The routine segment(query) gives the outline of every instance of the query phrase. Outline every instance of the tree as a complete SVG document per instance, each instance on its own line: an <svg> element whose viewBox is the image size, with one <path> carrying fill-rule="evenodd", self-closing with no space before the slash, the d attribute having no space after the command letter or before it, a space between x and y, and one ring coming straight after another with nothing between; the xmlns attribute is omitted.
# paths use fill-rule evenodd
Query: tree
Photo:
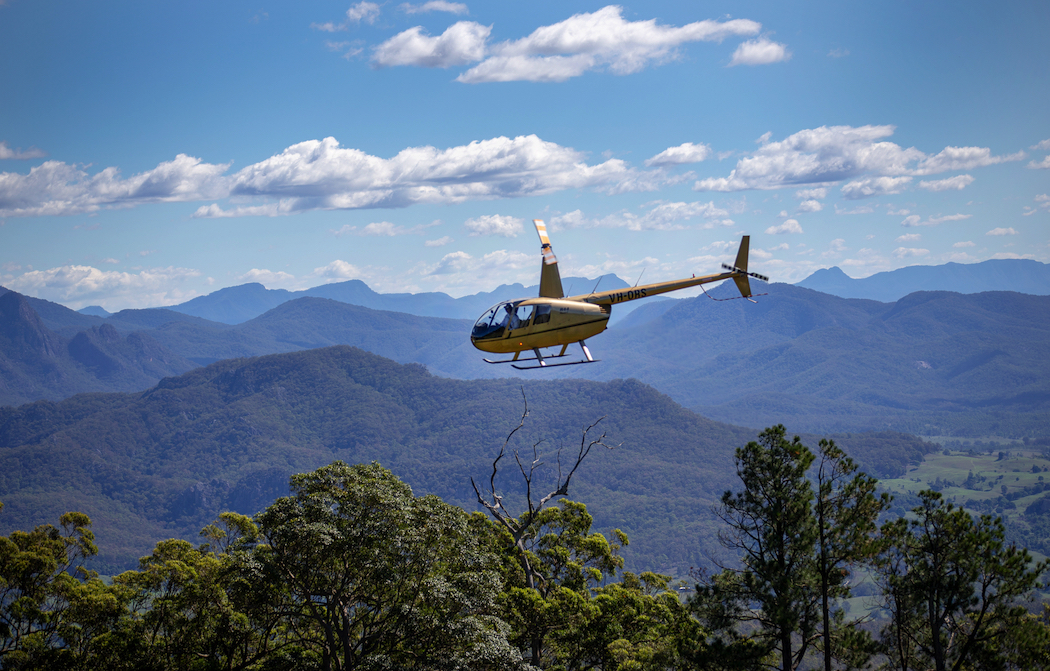
<svg viewBox="0 0 1050 671"><path fill-rule="evenodd" d="M508 456L508 448L514 436L524 425L529 413L527 399L523 391L524 410L517 427L510 431L492 465L488 488L484 495L472 477L471 482L479 504L487 510L495 522L507 535L521 566L526 592L519 592L517 596L532 614L527 620L532 620L530 646L532 666L542 666L544 634L552 625L538 625L541 621L550 619L551 604L540 590L558 585L558 581L545 574L530 546L537 538L537 527L542 526L551 515L544 507L555 497L567 496L572 477L594 447L600 446L610 449L614 447L604 442L606 435L604 431L597 439L589 439L589 434L601 422L603 417L583 429L579 447L573 464L567 473L563 473L561 462L561 449L557 453L557 474L554 488L541 496L534 489L537 485L535 480L538 470L543 464L539 450L542 440L532 445L532 460L526 465L518 449L514 447L512 454L525 486L525 511L517 516L506 507L503 495L498 493L496 483L501 461ZM590 528L590 516L587 515L586 528ZM576 549L565 547L562 551L567 553ZM567 593L557 592L560 597L570 597ZM545 617L537 617L541 613L545 613Z"/></svg>
<svg viewBox="0 0 1050 671"><path fill-rule="evenodd" d="M140 570L122 573L114 578L114 585L124 588L130 596L130 610L123 640L110 643L113 650L106 664L111 668L214 669L242 669L257 663L282 647L282 641L275 634L280 622L270 603L276 600L273 589L252 572L252 553L260 532L249 517L227 511L220 515L218 523L210 525L201 532L208 542L196 547L184 540L171 539L158 542L151 554L140 559Z"/></svg>
<svg viewBox="0 0 1050 671"><path fill-rule="evenodd" d="M761 432L758 442L751 442L736 451L737 473L745 487L740 493L724 492L718 514L729 528L719 533L723 547L742 553L741 568L724 567L722 571L699 584L692 605L702 621L728 641L727 656L747 653L758 658L777 651L781 671L792 671L798 667L816 636L818 616L814 553L818 532L812 509L813 491L805 475L815 457L797 436L788 442L784 425L778 425ZM755 629L750 641L744 640L736 628L743 623ZM756 658L751 663L763 663Z"/></svg>
<svg viewBox="0 0 1050 671"><path fill-rule="evenodd" d="M505 639L506 626L495 614L495 599L502 586L496 566L496 558L481 547L483 517L473 520L463 511L432 496L414 497L409 487L377 464L349 466L337 461L314 472L291 477L292 495L279 499L256 518L266 541L256 552L261 575L285 595L282 606L290 639L315 658L318 668L337 671L374 666L424 669L482 665L493 669L516 668L521 658Z"/></svg>
<svg viewBox="0 0 1050 671"><path fill-rule="evenodd" d="M32 532L14 531L8 536L0 538L0 662L5 667L57 665L60 657L69 656L62 650L64 637L76 637L75 624L66 616L79 600L104 587L95 573L84 568L84 561L98 553L88 516L77 512L63 514L59 521L61 529L49 524L37 526ZM85 589L84 582L91 582Z"/></svg>
<svg viewBox="0 0 1050 671"><path fill-rule="evenodd" d="M817 492L814 507L817 549L815 567L819 582L822 645L825 671L832 671L832 660L835 654L832 599L849 597L849 566L869 559L877 552L874 540L878 517L891 503L888 494L875 495L878 480L858 471L856 464L832 441L821 439L815 475ZM848 632L854 638L868 635L858 629ZM857 653L857 645L852 645L845 653Z"/></svg>
<svg viewBox="0 0 1050 671"><path fill-rule="evenodd" d="M1028 551L1005 545L1002 520L985 515L975 520L969 513L944 501L939 493L927 490L920 493L921 505L913 509L914 518L891 521L882 526L884 545L876 566L891 620L883 634L885 649L896 669L906 670L933 668L937 671L977 669L1025 668L1021 660L1033 659L1033 646L1046 645L1045 629L1036 628L1021 600L1039 585L1038 579L1049 563L1033 563Z"/></svg>

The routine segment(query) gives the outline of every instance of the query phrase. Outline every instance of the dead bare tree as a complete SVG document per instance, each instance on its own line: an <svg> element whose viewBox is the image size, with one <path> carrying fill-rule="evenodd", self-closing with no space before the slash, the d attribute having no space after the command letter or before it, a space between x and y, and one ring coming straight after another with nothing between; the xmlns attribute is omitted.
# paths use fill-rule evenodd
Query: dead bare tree
<svg viewBox="0 0 1050 671"><path fill-rule="evenodd" d="M522 459L518 449L513 447L512 453L525 484L526 511L516 517L505 507L503 496L497 493L495 481L502 460L507 454L511 439L524 425L529 413L527 398L522 388L524 409L518 426L509 432L498 454L493 461L488 490L483 494L472 477L471 482L479 502L511 536L520 556L528 588L535 589L537 573L530 564L524 540L544 507L554 497L568 495L568 487L574 474L593 448L599 446L612 450L615 446L604 443L607 434L603 431L597 439L588 439L589 434L605 417L601 417L583 430L579 447L574 463L564 478L561 457L561 448L557 452L557 481L554 489L536 501L533 490L537 468L543 465L538 447L545 441L541 440L532 445L533 458L527 465Z"/></svg>

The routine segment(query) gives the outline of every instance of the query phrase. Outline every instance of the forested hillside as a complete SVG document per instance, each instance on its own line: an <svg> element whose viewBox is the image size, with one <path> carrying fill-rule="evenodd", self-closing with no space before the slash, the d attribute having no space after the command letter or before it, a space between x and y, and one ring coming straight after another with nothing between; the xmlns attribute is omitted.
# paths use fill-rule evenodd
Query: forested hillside
<svg viewBox="0 0 1050 671"><path fill-rule="evenodd" d="M129 566L157 540L173 536L191 538L224 509L253 515L285 491L288 476L340 459L349 463L381 462L420 493L431 493L472 510L476 504L469 478L487 478L499 446L521 417L525 394L531 414L515 442L529 460L535 443L551 476L556 472L558 448L577 449L582 430L596 420L615 450L594 452L574 479L570 497L588 503L598 529L623 528L633 541L625 553L630 565L680 574L703 561L714 540L711 505L733 480L732 451L754 437L754 431L717 423L694 414L638 381L463 381L437 378L418 365L403 365L351 347L342 346L243 360L226 360L165 381L141 394L83 394L58 403L42 402L0 410L0 500L6 505L0 519L3 529L28 528L71 510L86 512L107 541L101 563L111 570ZM874 440L858 437L859 459L892 476L920 459L927 446L915 439L888 433ZM511 500L522 484L509 468L500 484ZM879 457L881 443L897 445Z"/></svg>

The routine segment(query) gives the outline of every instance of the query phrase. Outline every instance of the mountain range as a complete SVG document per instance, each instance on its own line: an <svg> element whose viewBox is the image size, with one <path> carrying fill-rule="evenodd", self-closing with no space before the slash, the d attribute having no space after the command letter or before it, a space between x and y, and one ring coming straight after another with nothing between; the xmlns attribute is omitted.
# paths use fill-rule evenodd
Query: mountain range
<svg viewBox="0 0 1050 671"><path fill-rule="evenodd" d="M724 489L735 487L734 449L755 438L756 432L699 417L638 380L453 380L430 375L422 365L403 365L356 348L338 346L248 359L226 360L167 379L141 393L81 394L56 403L47 401L0 409L0 529L5 533L54 520L73 509L89 514L102 549L100 569L109 574L131 566L161 538L197 538L198 531L226 509L253 515L287 490L288 476L341 459L349 463L379 461L421 493L433 493L470 511L477 505L470 479L486 484L497 452L528 406L528 418L509 446L530 463L535 445L543 465L533 486L548 492L558 468L567 468L579 450L584 429L600 420L586 438L599 438L612 449L595 448L570 483L569 497L587 503L599 530L622 528L632 540L625 552L631 570L661 570L681 576L717 551L717 522L711 508ZM934 446L910 436L886 433L832 436L870 472L885 477L899 476ZM512 459L505 459L495 484L512 509L524 509L523 484Z"/></svg>
<svg viewBox="0 0 1050 671"><path fill-rule="evenodd" d="M1042 372L1050 369L1050 297L1008 292L979 293L917 292L893 303L838 297L792 285L773 283L753 303L732 299L733 287L718 287L696 298L639 303L638 309L589 345L601 364L525 373L484 363L468 341L470 321L375 310L319 297L295 298L241 324L224 324L166 309L125 310L105 318L77 313L47 301L24 299L39 315L39 325L18 326L24 330L51 329L39 338L86 339L97 349L110 340L90 331L108 324L123 338L148 339L154 361L169 362L151 378L107 375L70 355L62 359L76 370L63 376L52 373L48 384L11 383L0 389L0 403L15 404L42 398L58 399L79 391L140 390L166 376L222 360L348 343L404 363L422 363L435 375L465 379L507 377L584 378L602 380L633 377L650 384L690 409L725 422L759 428L775 419L810 432L894 429L926 435L976 435L1031 436L1050 435L1050 381ZM10 380L29 380L32 375L23 371ZM4 351L10 363L23 355Z"/></svg>
<svg viewBox="0 0 1050 671"><path fill-rule="evenodd" d="M887 302L895 302L915 291L949 291L966 294L994 291L1009 291L1037 295L1050 295L1050 264L1024 259L995 259L969 264L950 263L936 266L910 266L875 274L865 278L853 279L837 267L819 270L795 285L846 298L863 298Z"/></svg>

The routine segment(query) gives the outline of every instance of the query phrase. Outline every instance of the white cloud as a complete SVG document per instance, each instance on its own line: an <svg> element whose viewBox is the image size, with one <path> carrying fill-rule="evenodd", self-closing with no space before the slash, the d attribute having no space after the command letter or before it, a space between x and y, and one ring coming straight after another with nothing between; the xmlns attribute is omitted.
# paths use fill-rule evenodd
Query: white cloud
<svg viewBox="0 0 1050 671"><path fill-rule="evenodd" d="M487 236L496 235L504 237L515 237L523 230L524 220L516 217L500 215L485 215L480 217L469 219L464 223L464 227L469 231L471 236Z"/></svg>
<svg viewBox="0 0 1050 671"><path fill-rule="evenodd" d="M945 222L966 220L972 217L974 215L964 214L954 214L952 215L948 215L932 217L929 218L929 222L934 225Z"/></svg>
<svg viewBox="0 0 1050 671"><path fill-rule="evenodd" d="M823 187L818 188L797 190L794 197L802 200L823 199L827 197L827 189Z"/></svg>
<svg viewBox="0 0 1050 671"><path fill-rule="evenodd" d="M870 205L859 205L849 209L841 209L836 203L835 208L835 215L852 215L869 214L875 211L874 207Z"/></svg>
<svg viewBox="0 0 1050 671"><path fill-rule="evenodd" d="M269 289L282 288L289 289L298 288L295 276L283 271L273 271L266 269L257 269L253 268L236 279L240 282L249 283L258 283L262 284Z"/></svg>
<svg viewBox="0 0 1050 671"><path fill-rule="evenodd" d="M823 209L823 204L819 201L814 199L802 201L796 210L801 213L807 213L818 212Z"/></svg>
<svg viewBox="0 0 1050 671"><path fill-rule="evenodd" d="M995 259L1030 259L1034 258L1034 254L1018 254L1010 252L1000 252L992 255L990 258Z"/></svg>
<svg viewBox="0 0 1050 671"><path fill-rule="evenodd" d="M976 247L975 243L971 241L962 241L952 244L953 248L961 248Z"/></svg>
<svg viewBox="0 0 1050 671"><path fill-rule="evenodd" d="M46 153L36 148L32 147L27 150L23 150L19 148L13 150L8 146L6 141L0 141L0 160L7 160L11 159L18 160L25 160L45 157Z"/></svg>
<svg viewBox="0 0 1050 671"><path fill-rule="evenodd" d="M956 170L970 170L977 167L982 167L1006 162L1022 160L1025 156L1024 152L1018 152L1014 154L1002 156L992 156L990 148L972 147L953 147L949 146L937 154L923 158L919 163L913 174L924 175Z"/></svg>
<svg viewBox="0 0 1050 671"><path fill-rule="evenodd" d="M1022 155L992 156L989 149L976 147L948 147L935 155L928 155L915 148L903 148L884 139L894 134L894 126L869 126L855 127L846 126L823 127L800 131L779 142L765 142L751 155L739 160L728 177L703 179L695 183L694 189L728 192L750 189L773 189L811 184L825 185L854 179L844 191L853 197L894 193L906 186L908 176L927 175L939 171L961 170L1021 159Z"/></svg>
<svg viewBox="0 0 1050 671"><path fill-rule="evenodd" d="M729 66L744 65L764 65L788 60L792 56L784 44L774 42L764 37L753 40L749 40L739 45L733 54Z"/></svg>
<svg viewBox="0 0 1050 671"><path fill-rule="evenodd" d="M1050 155L1047 155L1042 161L1038 162L1034 161L1030 161L1027 167L1030 169L1050 169Z"/></svg>
<svg viewBox="0 0 1050 671"><path fill-rule="evenodd" d="M339 229L330 229L330 231L335 237L340 237L354 233L357 229L357 226L345 224Z"/></svg>
<svg viewBox="0 0 1050 671"><path fill-rule="evenodd" d="M380 13L380 5L370 2L359 2L348 9L346 13L347 20L341 23L337 24L333 22L317 23L312 23L310 27L325 32L337 32L347 30L350 23L363 23L374 24Z"/></svg>
<svg viewBox="0 0 1050 671"><path fill-rule="evenodd" d="M827 53L828 57L836 58L840 58L848 56L850 52L848 50L839 48L835 48L831 50Z"/></svg>
<svg viewBox="0 0 1050 671"><path fill-rule="evenodd" d="M371 61L375 67L399 66L437 67L444 68L479 61L485 54L485 43L491 31L491 26L484 26L474 22L462 21L454 24L437 38L424 34L422 26L416 26L398 34L374 48Z"/></svg>
<svg viewBox="0 0 1050 671"><path fill-rule="evenodd" d="M926 190L936 192L952 190L962 190L974 181L973 177L969 175L958 175L953 177L941 180L927 181L924 180L919 182L919 187Z"/></svg>
<svg viewBox="0 0 1050 671"><path fill-rule="evenodd" d="M380 13L380 7L377 3L363 1L354 5L347 10L346 15L349 21L354 22L364 22L370 24L374 24Z"/></svg>
<svg viewBox="0 0 1050 671"><path fill-rule="evenodd" d="M407 231L402 227L386 221L376 222L367 224L358 234L364 236L394 237L400 235L404 235Z"/></svg>
<svg viewBox="0 0 1050 671"><path fill-rule="evenodd" d="M907 176L895 177L888 177L884 176L866 178L849 182L842 187L841 191L844 198L853 200L875 196L895 194L900 193L908 184L912 178Z"/></svg>
<svg viewBox="0 0 1050 671"><path fill-rule="evenodd" d="M307 278L320 280L326 283L340 282L351 279L359 279L363 277L362 271L358 268L347 262L340 260L336 260L322 267L315 268L313 272L306 276Z"/></svg>
<svg viewBox="0 0 1050 671"><path fill-rule="evenodd" d="M452 237L446 236L437 239L425 241L424 245L427 247L438 247L447 245L454 241Z"/></svg>
<svg viewBox="0 0 1050 671"><path fill-rule="evenodd" d="M787 243L782 243L778 245L770 248L769 247L769 251L785 251L790 250L790 245Z"/></svg>
<svg viewBox="0 0 1050 671"><path fill-rule="evenodd" d="M588 166L582 153L530 136L512 138L500 137L442 150L431 147L411 147L386 160L354 149L340 147L334 138L302 142L230 176L222 175L229 165L208 164L184 155L131 178L121 179L118 168L107 168L93 175L77 167L51 160L31 169L28 175L0 172L0 216L66 215L153 202L179 202L237 197L239 201L272 201L226 209L215 203L199 207L194 217L278 216L313 210L403 207L419 203L446 203L547 194L568 189L588 187L631 190L633 184L658 183L669 178L631 169L622 160L614 159Z"/></svg>
<svg viewBox="0 0 1050 671"><path fill-rule="evenodd" d="M930 254L928 249L899 247L893 251L893 255L900 259L921 257Z"/></svg>
<svg viewBox="0 0 1050 671"><path fill-rule="evenodd" d="M411 15L419 13L440 12L445 12L455 14L468 14L469 12L467 5L463 3L449 2L445 0L431 0L419 5L413 5L409 3L403 3L399 8L407 14Z"/></svg>
<svg viewBox="0 0 1050 671"><path fill-rule="evenodd" d="M78 167L57 161L48 161L31 169L28 175L13 173L0 173L0 216L30 216L72 214L96 211L109 205L156 202L173 202L199 200L219 196L224 192L220 177L230 164L208 164L180 153L173 161L162 163L153 169L121 180L118 168L107 168L91 176Z"/></svg>
<svg viewBox="0 0 1050 671"><path fill-rule="evenodd" d="M708 20L691 23L681 27L658 25L655 19L631 22L622 19L622 7L608 6L595 12L577 14L561 22L537 29L527 37L494 45L483 62L459 76L456 81L467 83L510 81L560 81L580 75L589 70L606 67L614 74L622 75L637 72L652 64L670 61L677 57L676 48L685 43L699 41L719 42L729 36L758 34L762 26L754 21L739 19L721 22Z"/></svg>
<svg viewBox="0 0 1050 671"><path fill-rule="evenodd" d="M803 231L798 221L794 219L788 219L781 224L768 227L765 231L766 234L801 234Z"/></svg>
<svg viewBox="0 0 1050 671"><path fill-rule="evenodd" d="M1034 151L1050 151L1050 139L1046 139L1036 144L1031 146L1030 149Z"/></svg>
<svg viewBox="0 0 1050 671"><path fill-rule="evenodd" d="M1034 200L1037 204L1035 208L1025 205L1023 215L1028 216L1034 214L1040 210L1050 212L1050 195L1044 194L1040 194L1035 197Z"/></svg>
<svg viewBox="0 0 1050 671"><path fill-rule="evenodd" d="M178 285L201 274L198 270L175 267L145 269L134 273L102 270L90 266L69 265L40 271L29 271L4 282L10 290L60 303L74 309L94 304L121 309L129 307L137 308L176 304L194 297L196 292L179 290Z"/></svg>
<svg viewBox="0 0 1050 671"><path fill-rule="evenodd" d="M695 202L661 202L640 216L628 211L623 211L600 218L586 218L580 210L552 217L549 223L556 229L563 228L626 228L633 231L652 230L675 230L685 228L683 223L695 218L702 218L708 220L699 227L708 230L721 226L729 226L733 224L732 220L723 218L729 214L727 210L717 207L710 201L706 203L697 201Z"/></svg>
<svg viewBox="0 0 1050 671"><path fill-rule="evenodd" d="M973 215L965 214L955 214L949 215L930 217L925 221L918 215L911 215L905 218L900 224L905 227L935 226L945 222L958 221L969 219Z"/></svg>
<svg viewBox="0 0 1050 671"><path fill-rule="evenodd" d="M985 234L988 236L998 236L1017 235L1018 233L1014 228L1010 227L1008 228L997 228L990 230Z"/></svg>
<svg viewBox="0 0 1050 671"><path fill-rule="evenodd" d="M709 157L711 153L710 147L705 144L696 144L688 142L681 145L669 148L646 160L645 165L650 167L657 166L675 165L700 162Z"/></svg>
<svg viewBox="0 0 1050 671"><path fill-rule="evenodd" d="M915 233L910 233L908 234L904 234L896 238L895 242L900 243L917 241L921 239L921 234Z"/></svg>
<svg viewBox="0 0 1050 671"><path fill-rule="evenodd" d="M822 258L828 258L841 255L843 253L849 250L843 238L837 238L830 241L828 250L821 254Z"/></svg>

